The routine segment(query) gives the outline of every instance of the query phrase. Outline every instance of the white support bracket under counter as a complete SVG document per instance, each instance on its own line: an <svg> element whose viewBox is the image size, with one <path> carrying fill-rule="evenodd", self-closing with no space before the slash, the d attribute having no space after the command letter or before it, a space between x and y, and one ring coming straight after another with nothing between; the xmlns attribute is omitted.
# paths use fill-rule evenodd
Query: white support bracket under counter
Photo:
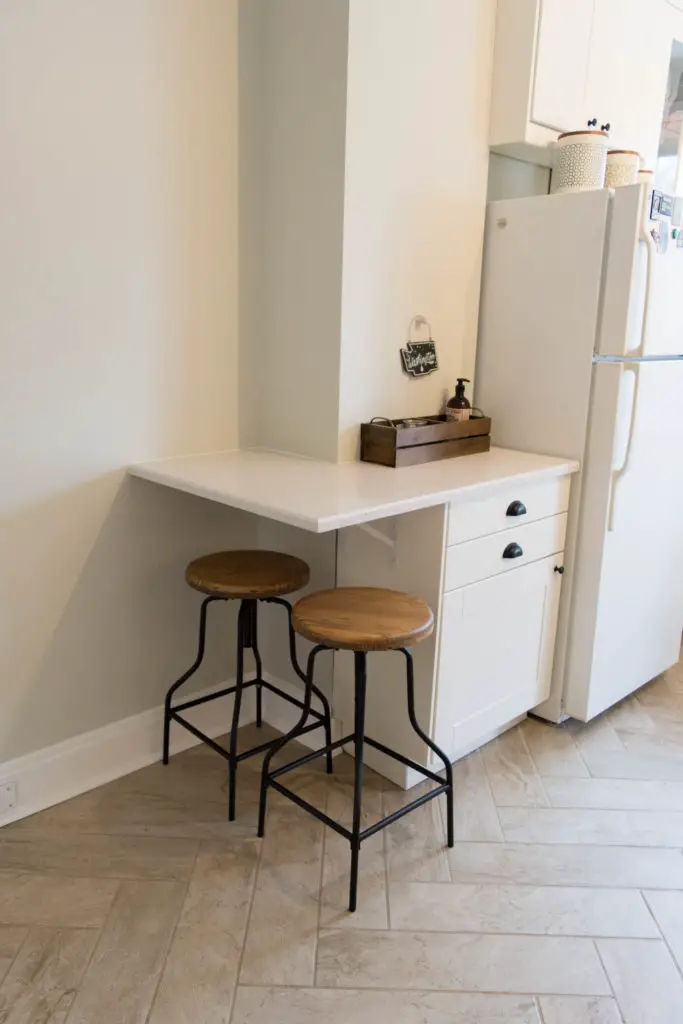
<svg viewBox="0 0 683 1024"><path fill-rule="evenodd" d="M571 475L579 469L576 461L494 448L490 452L399 469L358 462L336 464L267 452L237 451L162 460L129 467L135 476L317 534L338 530L336 574L338 586L378 586L398 589L421 596L434 609L436 629L429 639L415 648L416 716L454 760L487 741L545 698L549 690L560 589L564 536ZM426 766L429 751L408 725L403 657L384 654L368 660L367 734ZM346 651L334 655L334 714L348 732L353 719L352 658ZM406 789L417 781L411 771L369 749L365 752L368 764Z"/></svg>

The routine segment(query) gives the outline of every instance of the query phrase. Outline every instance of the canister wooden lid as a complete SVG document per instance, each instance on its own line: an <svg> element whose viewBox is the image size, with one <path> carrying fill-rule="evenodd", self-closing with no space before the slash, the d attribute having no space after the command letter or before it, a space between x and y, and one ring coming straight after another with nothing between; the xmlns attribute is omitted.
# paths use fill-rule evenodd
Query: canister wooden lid
<svg viewBox="0 0 683 1024"><path fill-rule="evenodd" d="M625 149L615 149L608 151L608 155L616 155L621 154L639 156L641 154L637 151Z"/></svg>
<svg viewBox="0 0 683 1024"><path fill-rule="evenodd" d="M573 136L582 135L588 135L601 136L605 138L609 138L609 133L605 131L586 129L580 130L562 133L558 136L558 140Z"/></svg>

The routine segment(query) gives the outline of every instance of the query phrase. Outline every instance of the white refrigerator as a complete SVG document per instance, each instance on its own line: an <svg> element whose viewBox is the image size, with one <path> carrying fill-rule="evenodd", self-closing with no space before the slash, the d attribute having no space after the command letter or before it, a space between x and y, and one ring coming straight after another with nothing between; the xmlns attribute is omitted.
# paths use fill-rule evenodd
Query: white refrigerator
<svg viewBox="0 0 683 1024"><path fill-rule="evenodd" d="M644 185L503 201L488 204L474 403L492 417L493 443L506 447L576 458L582 467L573 485L558 635L550 699L534 711L554 722L566 716L588 721L679 661L683 625L683 202L656 192L649 198Z"/></svg>

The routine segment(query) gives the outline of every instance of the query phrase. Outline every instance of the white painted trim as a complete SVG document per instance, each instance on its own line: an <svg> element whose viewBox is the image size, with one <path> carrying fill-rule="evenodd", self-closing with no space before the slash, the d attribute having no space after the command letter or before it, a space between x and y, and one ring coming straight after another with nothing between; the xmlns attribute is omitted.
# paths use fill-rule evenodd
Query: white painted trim
<svg viewBox="0 0 683 1024"><path fill-rule="evenodd" d="M161 706L83 734L0 765L0 785L12 781L17 783L17 805L0 818L0 826L26 817L159 761L161 757L163 710ZM228 732L233 698L227 695L219 716L212 704L201 705L186 712L189 720L212 738ZM194 746L199 742L191 733L174 723L171 732L171 752L176 753ZM243 696L241 725L249 724L255 720L254 690L250 688ZM203 696L229 686L231 682L223 682L186 697Z"/></svg>

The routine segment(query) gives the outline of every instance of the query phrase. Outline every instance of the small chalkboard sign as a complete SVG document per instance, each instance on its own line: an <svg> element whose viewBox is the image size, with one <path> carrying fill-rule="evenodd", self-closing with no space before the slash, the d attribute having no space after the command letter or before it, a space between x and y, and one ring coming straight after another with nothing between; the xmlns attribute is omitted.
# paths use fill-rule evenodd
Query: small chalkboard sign
<svg viewBox="0 0 683 1024"><path fill-rule="evenodd" d="M409 341L406 348L401 348L400 353L404 372L415 378L429 375L438 369L437 355L435 341L431 340L417 342Z"/></svg>

